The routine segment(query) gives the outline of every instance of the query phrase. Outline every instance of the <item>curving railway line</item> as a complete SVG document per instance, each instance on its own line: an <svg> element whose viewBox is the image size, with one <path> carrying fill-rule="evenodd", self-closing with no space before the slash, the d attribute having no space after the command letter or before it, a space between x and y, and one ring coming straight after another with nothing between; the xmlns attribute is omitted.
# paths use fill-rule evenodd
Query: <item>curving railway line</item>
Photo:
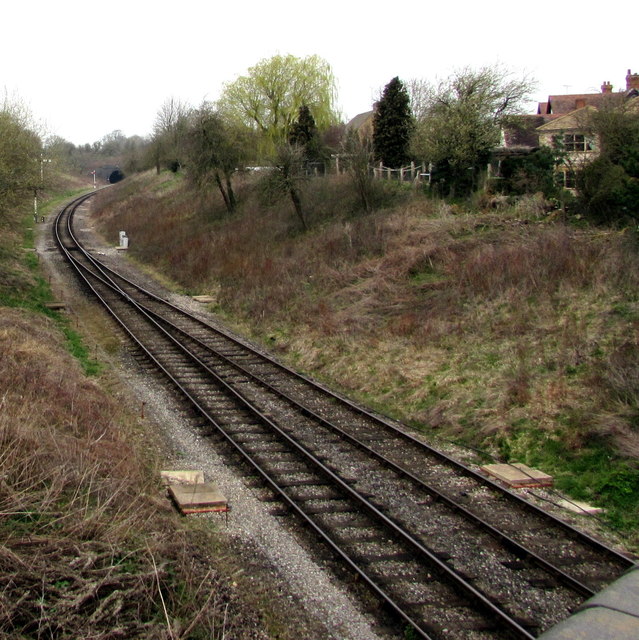
<svg viewBox="0 0 639 640"><path fill-rule="evenodd" d="M73 213L93 193L73 201L60 212L53 227L57 244L84 283L99 298L133 343L141 357L158 369L198 415L201 433L226 444L278 499L306 525L309 531L380 599L407 637L477 639L534 638L568 616L578 606L633 565L631 560L552 516L422 442L386 420L363 409L142 288L100 263L81 246L72 230Z"/></svg>

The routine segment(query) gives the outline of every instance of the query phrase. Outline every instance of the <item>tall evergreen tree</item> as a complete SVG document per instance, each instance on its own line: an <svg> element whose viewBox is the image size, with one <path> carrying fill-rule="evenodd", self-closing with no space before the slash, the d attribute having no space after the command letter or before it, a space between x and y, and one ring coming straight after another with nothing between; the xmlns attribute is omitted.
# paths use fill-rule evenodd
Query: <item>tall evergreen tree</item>
<svg viewBox="0 0 639 640"><path fill-rule="evenodd" d="M410 159L409 152L409 147L413 121L410 106L410 99L405 86L399 78L395 76L385 87L381 98L376 107L373 120L373 144L375 157L386 166L393 168L398 168L408 163Z"/></svg>
<svg viewBox="0 0 639 640"><path fill-rule="evenodd" d="M321 160L321 146L317 128L315 121L307 105L302 105L299 109L298 117L297 121L292 124L288 138L289 144L302 147L304 150L305 159L311 162L315 162Z"/></svg>

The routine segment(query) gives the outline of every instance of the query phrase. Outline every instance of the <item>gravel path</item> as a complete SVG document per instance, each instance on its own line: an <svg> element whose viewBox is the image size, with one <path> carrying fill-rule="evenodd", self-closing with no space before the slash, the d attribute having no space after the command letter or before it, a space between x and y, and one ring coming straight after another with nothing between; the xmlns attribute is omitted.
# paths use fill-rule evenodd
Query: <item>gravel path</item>
<svg viewBox="0 0 639 640"><path fill-rule="evenodd" d="M300 638L332 638L338 640L373 640L387 637L380 629L374 630L375 620L360 611L353 597L341 586L330 572L323 568L295 537L291 520L273 515L273 503L259 501L259 489L251 488L233 467L229 467L206 440L197 436L162 385L142 370L126 352L122 350L114 362L132 407L145 402L145 414L150 428L160 435L165 447L163 454L169 466L185 469L200 469L204 471L206 480L215 482L229 500L232 510L226 526L223 517L216 514L197 516L208 519L249 564L262 567L260 582L265 576L280 608L284 597L290 605L291 624L297 625ZM37 251L50 277L53 288L75 312L82 312L82 296L54 247L51 235L52 214L46 224L38 225ZM123 263L127 260L121 253L105 246L103 241L92 231L87 207L75 220L80 235L108 259ZM172 298L184 306L194 309L197 304L189 298L173 294ZM205 315L201 308L197 308L198 315ZM83 325L82 315L77 320ZM133 270L129 262L126 269Z"/></svg>

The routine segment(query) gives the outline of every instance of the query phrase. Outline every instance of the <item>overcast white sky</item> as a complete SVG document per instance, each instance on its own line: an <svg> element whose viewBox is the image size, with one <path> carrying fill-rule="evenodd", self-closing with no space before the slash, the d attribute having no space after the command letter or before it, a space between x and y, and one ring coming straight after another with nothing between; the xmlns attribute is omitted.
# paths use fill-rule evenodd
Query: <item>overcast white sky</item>
<svg viewBox="0 0 639 640"><path fill-rule="evenodd" d="M338 82L339 106L346 120L369 108L382 87L393 77L443 79L458 67L501 63L519 75L527 73L539 82L533 98L542 101L548 94L597 92L603 80L612 81L615 90L624 88L627 69L639 72L639 54L633 34L639 15L637 4L611 0L604 3L572 0L548 3L523 2L519 0L414 2L342 0L246 0L226 3L212 0L137 0L94 2L75 0L17 0L3 2L0 11L0 87L17 94L46 125L48 130L77 144L94 141L118 128L127 136L149 134L158 107L171 95L192 105L217 98L224 82L233 80L258 61L276 54L319 55L330 63Z"/></svg>

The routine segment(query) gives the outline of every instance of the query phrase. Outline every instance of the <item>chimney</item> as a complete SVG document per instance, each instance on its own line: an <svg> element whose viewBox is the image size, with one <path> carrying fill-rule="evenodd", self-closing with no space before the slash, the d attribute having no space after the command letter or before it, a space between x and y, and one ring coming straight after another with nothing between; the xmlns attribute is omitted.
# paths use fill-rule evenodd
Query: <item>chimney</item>
<svg viewBox="0 0 639 640"><path fill-rule="evenodd" d="M612 93L613 85L608 81L604 81L602 85L601 86L601 90L602 94L608 94Z"/></svg>
<svg viewBox="0 0 639 640"><path fill-rule="evenodd" d="M639 90L639 74L635 73L632 73L629 68L626 78L626 90L629 91L633 89Z"/></svg>

